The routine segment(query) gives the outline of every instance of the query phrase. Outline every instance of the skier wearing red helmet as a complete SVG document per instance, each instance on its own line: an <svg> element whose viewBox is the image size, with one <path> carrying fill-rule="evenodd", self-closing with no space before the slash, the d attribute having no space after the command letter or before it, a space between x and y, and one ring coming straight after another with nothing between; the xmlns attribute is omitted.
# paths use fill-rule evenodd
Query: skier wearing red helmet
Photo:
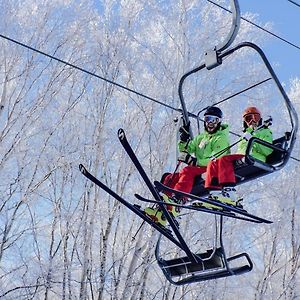
<svg viewBox="0 0 300 300"><path fill-rule="evenodd" d="M235 187L236 181L233 162L240 159L244 158L248 142L252 136L270 143L272 143L273 139L271 130L268 127L262 126L262 119L260 111L255 107L252 106L245 109L243 113L244 136L239 142L236 154L226 155L220 158L213 160L208 164L205 183L205 188L210 189L210 197L215 200L221 201L233 205L237 205L239 199L237 198ZM254 143L250 154L255 158L264 162L265 162L268 155L272 153L272 149L257 143Z"/></svg>

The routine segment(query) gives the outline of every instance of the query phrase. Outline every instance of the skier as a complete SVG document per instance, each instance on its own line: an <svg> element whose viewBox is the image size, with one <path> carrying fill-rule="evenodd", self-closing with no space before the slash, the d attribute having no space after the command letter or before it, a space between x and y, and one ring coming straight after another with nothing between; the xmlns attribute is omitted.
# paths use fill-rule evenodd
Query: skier
<svg viewBox="0 0 300 300"><path fill-rule="evenodd" d="M210 161L207 167L207 170L205 182L205 188L210 189L210 198L232 205L240 205L239 200L236 194L235 186L236 180L234 170L234 161L243 159L244 157L248 142L251 137L255 137L270 143L273 141L272 133L268 126L262 124L262 119L260 111L255 107L249 107L244 110L243 116L244 136L238 144L238 148L236 154L232 154L226 155L214 160ZM268 155L272 153L272 149L266 146L264 146L258 143L254 143L251 153L250 153L254 158L265 162Z"/></svg>
<svg viewBox="0 0 300 300"><path fill-rule="evenodd" d="M192 189L195 177L206 172L207 165L211 157L224 149L229 148L229 128L227 124L222 124L223 112L217 107L212 106L207 109L204 114L204 127L205 131L191 140L189 132L189 125L183 126L179 129L180 135L180 140L178 146L180 153L178 160L189 164L178 173L170 174L164 178L163 183L168 186L174 189L185 192L190 193ZM155 221L163 226L166 225L166 219L162 211L158 208L148 207L143 211ZM170 203L178 203L184 202L184 199L176 199L173 195L163 194L162 196L165 202ZM167 206L168 211L175 217L177 216L179 212L178 208L171 206ZM228 154L230 150L226 150L222 155Z"/></svg>

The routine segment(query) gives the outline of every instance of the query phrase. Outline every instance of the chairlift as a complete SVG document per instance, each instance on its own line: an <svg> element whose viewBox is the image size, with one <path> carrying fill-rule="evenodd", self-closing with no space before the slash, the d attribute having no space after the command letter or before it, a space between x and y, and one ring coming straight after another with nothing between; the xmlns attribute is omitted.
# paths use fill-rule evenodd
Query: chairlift
<svg viewBox="0 0 300 300"><path fill-rule="evenodd" d="M184 74L180 80L178 89L182 110L182 115L184 124L189 124L189 119L192 115L188 112L183 95L183 86L186 79L190 76L202 70L211 70L221 65L223 59L243 48L251 48L259 55L282 96L289 113L291 126L291 130L276 140L271 144L253 137L249 140L244 161L237 161L235 165L235 172L238 185L246 182L274 172L284 167L289 159L296 139L296 135L298 128L298 119L297 114L291 102L278 79L263 51L256 44L249 42L243 42L231 48L227 49L233 42L238 32L240 21L240 12L237 0L231 0L231 7L233 7L233 15L231 29L227 39L220 45L205 53L205 62L201 65ZM233 275L239 275L251 271L253 267L252 261L247 253L242 253L227 258L222 239L223 217L221 214L218 221L216 215L216 234L219 243L205 252L195 254L193 259L187 256L165 260L160 253L160 238L157 243L155 253L158 264L166 277L173 284L180 285L225 277ZM268 157L265 163L256 159L251 156L251 150L255 142L271 148L273 151ZM195 182L191 195L205 196L208 192L204 188L204 181L201 179ZM199 118L197 118L198 126L199 129ZM240 263L240 266L236 266L235 263ZM190 130L191 137L193 135L191 129ZM239 262L244 259L243 263Z"/></svg>
<svg viewBox="0 0 300 300"><path fill-rule="evenodd" d="M262 49L255 44L250 42L243 42L227 50L222 53L216 49L213 51L214 55L212 55L210 51L206 61L198 67L193 69L182 76L179 85L179 96L183 113L182 114L184 123L187 124L191 115L187 110L183 94L183 85L187 77L205 69L210 70L222 64L223 59L243 48L253 49L260 57L281 95L288 112L290 120L291 129L278 139L274 140L272 144L266 142L253 137L249 141L244 159L236 161L234 167L237 185L256 179L282 169L287 163L289 159L296 140L296 136L298 129L298 117L295 109L293 105L281 84ZM267 158L266 162L263 162L254 158L251 154L252 147L256 142L272 149L273 151ZM204 188L204 181L199 176L195 181L193 189L191 193L196 195L203 196L209 193ZM199 127L199 118L197 118L198 126Z"/></svg>
<svg viewBox="0 0 300 300"><path fill-rule="evenodd" d="M242 48L250 48L256 51L266 67L271 77L275 83L281 95L289 114L291 129L280 137L274 140L272 144L253 137L249 141L246 151L244 160L238 160L234 163L234 167L236 179L236 184L239 185L272 173L281 169L286 165L289 159L296 140L296 136L298 129L298 117L295 109L272 68L263 51L255 44L248 42L243 42L221 54L220 55L219 61L225 57L232 54ZM180 81L179 91L180 99L182 106L184 122L189 122L189 114L186 109L182 91L184 81L188 76L205 69L206 64L202 64L201 66L185 74ZM256 159L251 155L251 151L255 143L270 147L273 151L267 158L266 163ZM204 182L202 178L198 177L195 181L194 186L191 193L196 195L203 196L208 193L206 189L204 189ZM198 118L196 122L200 122Z"/></svg>
<svg viewBox="0 0 300 300"><path fill-rule="evenodd" d="M188 208L215 214L215 240L214 245L204 252L196 253L192 252L187 242L181 234L176 220L167 210L166 205L173 205L162 201L156 184L151 182L127 140L124 130L119 129L118 134L120 142L139 172L155 200L151 200L135 195L140 200L159 205L169 224L171 229L163 227L151 220L138 205L132 204L113 191L105 184L95 177L81 164L79 168L83 175L100 187L154 228L161 233L156 246L155 253L158 264L166 278L173 284L180 285L243 274L252 270L253 264L247 253L242 253L227 257L223 242L223 216L232 217L256 223L270 223L272 222L250 214L244 210L227 206L223 203L217 205L225 210L213 211L206 208ZM183 94L183 84L187 77L202 70L211 70L222 64L224 58L245 47L249 47L255 50L260 56L265 64L283 97L288 110L291 122L291 130L282 137L270 144L255 138L249 140L245 161L235 167L238 184L252 180L280 169L287 163L294 145L298 128L298 118L294 108L261 49L253 43L245 42L227 50L234 40L238 32L240 21L239 5L237 0L230 0L233 9L231 29L225 41L206 53L205 63L183 75L179 83L179 95L182 108L183 120L187 125L190 115L187 110ZM161 240L162 235L184 252L185 256L168 259L164 258L160 250ZM254 143L260 143L274 150L265 163L256 160L250 155ZM198 198L204 202L211 203L209 199L200 196L204 194L203 188L196 192L196 185L189 196Z"/></svg>

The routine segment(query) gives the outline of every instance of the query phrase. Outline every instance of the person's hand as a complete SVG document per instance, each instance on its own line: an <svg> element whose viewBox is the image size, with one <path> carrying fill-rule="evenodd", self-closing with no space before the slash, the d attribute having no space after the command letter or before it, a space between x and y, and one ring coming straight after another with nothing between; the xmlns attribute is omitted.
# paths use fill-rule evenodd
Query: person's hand
<svg viewBox="0 0 300 300"><path fill-rule="evenodd" d="M179 135L180 141L185 142L186 142L190 139L190 135L189 131L190 127L190 123L186 124L188 125L184 125L179 128Z"/></svg>
<svg viewBox="0 0 300 300"><path fill-rule="evenodd" d="M243 135L243 139L246 139L244 140L249 141L252 136L253 135L249 132L245 132Z"/></svg>
<svg viewBox="0 0 300 300"><path fill-rule="evenodd" d="M180 152L178 157L178 161L184 162L185 163L189 165L196 166L197 160L197 159L189 154L190 153L184 152Z"/></svg>

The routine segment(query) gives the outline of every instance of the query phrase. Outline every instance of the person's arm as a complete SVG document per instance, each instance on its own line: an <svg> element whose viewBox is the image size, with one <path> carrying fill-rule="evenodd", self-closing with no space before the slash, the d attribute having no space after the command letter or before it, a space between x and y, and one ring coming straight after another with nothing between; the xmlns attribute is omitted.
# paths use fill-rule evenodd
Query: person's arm
<svg viewBox="0 0 300 300"><path fill-rule="evenodd" d="M267 129L263 129L261 132L257 132L256 136L255 134L254 136L271 144L272 144L273 140L273 138L271 130ZM254 143L253 146L253 151L254 151L263 155L266 157L273 152L273 149L270 148L266 146L262 145L258 143Z"/></svg>
<svg viewBox="0 0 300 300"><path fill-rule="evenodd" d="M198 135L191 140L186 142L180 140L178 144L179 151L182 152L186 152L191 153L189 154L195 153L195 148L197 144L198 142L199 144L199 135Z"/></svg>

